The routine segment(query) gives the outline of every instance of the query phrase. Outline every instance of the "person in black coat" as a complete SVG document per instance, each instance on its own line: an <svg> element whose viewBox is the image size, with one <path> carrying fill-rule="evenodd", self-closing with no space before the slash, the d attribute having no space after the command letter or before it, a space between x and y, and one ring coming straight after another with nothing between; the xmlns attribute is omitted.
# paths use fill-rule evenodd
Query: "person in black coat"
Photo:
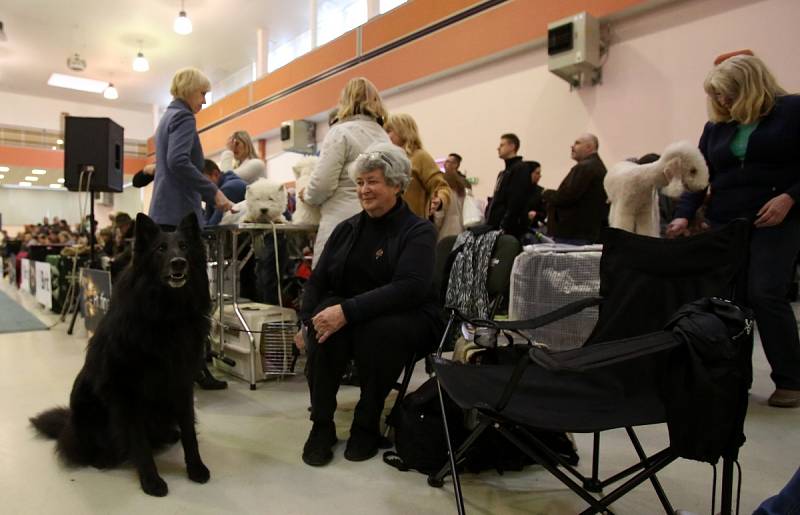
<svg viewBox="0 0 800 515"><path fill-rule="evenodd" d="M577 163L570 171L556 190L545 190L543 196L548 209L548 236L560 243L581 245L599 242L602 228L608 226L608 206L607 197L603 184L606 173L606 167L597 153L599 145L596 135L586 133L578 137L571 147L571 156Z"/></svg>
<svg viewBox="0 0 800 515"><path fill-rule="evenodd" d="M718 62L704 82L710 121L705 125L699 146L709 166L710 195L705 216L712 229L738 218L746 218L753 222L747 274L747 303L754 311L764 351L772 369L771 378L777 387L767 402L774 407L800 407L800 343L795 315L786 297L800 245L800 210L795 206L800 197L800 171L796 155L800 142L800 96L787 94L760 59L751 55L737 55ZM673 237L685 234L689 221L703 201L706 191L682 195L674 218L667 228L667 235Z"/></svg>
<svg viewBox="0 0 800 515"><path fill-rule="evenodd" d="M510 235L521 238L526 234L530 225L527 215L527 205L534 192L531 175L538 165L535 161L523 161L523 157L518 155L520 143L519 139L515 134L509 133L501 136L500 143L498 147L498 156L505 161L505 169L499 173L495 189L487 215L487 224Z"/></svg>
<svg viewBox="0 0 800 515"><path fill-rule="evenodd" d="M337 440L333 419L336 406L336 395L347 363L353 357L360 375L361 397L356 406L344 457L351 461L363 461L377 454L380 438L379 425L385 399L411 355L429 352L441 331L441 320L433 283L435 229L431 223L414 215L402 199L401 194L410 181L410 163L402 149L389 143L372 144L355 162L350 174L357 186L357 192L363 211L336 225L306 286L300 312L303 327L294 339L299 348L308 347L308 380L311 397L311 418L313 425L302 454L303 462L313 466L325 465L333 458L332 449Z"/></svg>

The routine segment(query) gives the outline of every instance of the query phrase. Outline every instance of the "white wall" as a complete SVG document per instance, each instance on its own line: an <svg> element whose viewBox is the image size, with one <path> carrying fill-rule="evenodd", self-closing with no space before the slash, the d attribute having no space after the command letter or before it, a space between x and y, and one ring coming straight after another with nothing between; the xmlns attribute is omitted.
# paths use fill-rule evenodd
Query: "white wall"
<svg viewBox="0 0 800 515"><path fill-rule="evenodd" d="M89 205L84 193L69 192L64 190L59 191L0 188L0 210L3 226L13 237L22 225L41 222L44 215L51 219L54 215L66 220L72 225L76 224L80 219L79 197L85 208L85 214L89 213ZM95 216L100 228L110 224L108 214L113 211L125 211L133 217L142 209L141 192L138 188L129 187L124 189L122 193L114 193L114 207L95 205Z"/></svg>
<svg viewBox="0 0 800 515"><path fill-rule="evenodd" d="M109 117L125 129L125 139L144 140L153 135L155 129L154 125L153 114L151 110L139 111L118 108L101 105L67 101L0 91L0 124L44 129L57 131L61 129L60 113L66 112L73 116L100 117Z"/></svg>
<svg viewBox="0 0 800 515"><path fill-rule="evenodd" d="M522 139L521 155L542 162L543 172L542 186L556 187L574 163L570 159L570 145L581 132L594 132L600 139L600 155L608 165L630 156L660 151L670 142L682 139L697 141L706 118L702 84L716 54L748 47L768 63L786 90L800 92L800 67L796 66L796 49L800 44L797 22L800 18L800 3L795 0L696 0L674 3L612 25L614 38L601 86L570 92L568 84L548 72L546 49L542 47L384 98L391 112L408 112L417 120L425 146L436 159L455 151L465 157L461 168L481 180L475 191L480 196L490 195L498 171L503 167L495 152L500 134L513 131Z"/></svg>

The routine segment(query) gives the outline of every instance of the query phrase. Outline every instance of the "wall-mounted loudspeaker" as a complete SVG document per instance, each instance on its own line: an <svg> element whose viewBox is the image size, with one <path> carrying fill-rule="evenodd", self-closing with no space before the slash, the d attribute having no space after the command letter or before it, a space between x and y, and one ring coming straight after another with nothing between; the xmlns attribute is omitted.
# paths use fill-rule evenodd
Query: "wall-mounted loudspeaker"
<svg viewBox="0 0 800 515"><path fill-rule="evenodd" d="M70 191L123 192L124 129L109 118L68 117L65 120L65 132L64 171L65 187Z"/></svg>

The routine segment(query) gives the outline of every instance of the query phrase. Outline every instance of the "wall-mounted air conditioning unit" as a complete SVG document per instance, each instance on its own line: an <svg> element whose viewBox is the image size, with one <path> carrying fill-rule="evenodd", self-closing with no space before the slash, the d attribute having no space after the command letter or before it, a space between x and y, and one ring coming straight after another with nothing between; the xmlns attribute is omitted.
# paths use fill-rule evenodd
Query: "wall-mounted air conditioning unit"
<svg viewBox="0 0 800 515"><path fill-rule="evenodd" d="M601 78L601 48L600 25L598 20L584 11L575 15L548 24L548 70L568 82L574 88L589 84L594 85L599 83Z"/></svg>
<svg viewBox="0 0 800 515"><path fill-rule="evenodd" d="M316 123L305 120L290 120L282 123L280 133L280 137L283 150L305 154L314 154L316 151L316 139L315 135Z"/></svg>

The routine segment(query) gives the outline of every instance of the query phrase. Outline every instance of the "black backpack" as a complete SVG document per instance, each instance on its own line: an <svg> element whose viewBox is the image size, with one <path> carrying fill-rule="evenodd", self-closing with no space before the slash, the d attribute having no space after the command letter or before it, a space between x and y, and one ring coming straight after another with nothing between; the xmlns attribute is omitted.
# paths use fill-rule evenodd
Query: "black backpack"
<svg viewBox="0 0 800 515"><path fill-rule="evenodd" d="M408 394L391 416L391 423L395 430L395 452L384 453L384 462L401 470L413 469L425 474L436 473L448 460L448 453L435 378L430 378L415 391ZM443 395L448 421L448 425L453 441L454 448L462 443L466 435L462 411L443 391Z"/></svg>

